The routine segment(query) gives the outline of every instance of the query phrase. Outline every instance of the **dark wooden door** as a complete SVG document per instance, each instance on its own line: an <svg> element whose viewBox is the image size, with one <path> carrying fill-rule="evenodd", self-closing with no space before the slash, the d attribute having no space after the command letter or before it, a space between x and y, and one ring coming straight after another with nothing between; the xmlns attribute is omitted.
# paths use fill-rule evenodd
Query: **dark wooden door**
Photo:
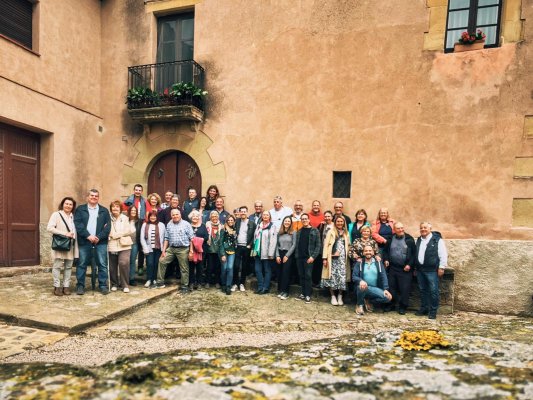
<svg viewBox="0 0 533 400"><path fill-rule="evenodd" d="M188 187L195 187L200 197L202 188L201 172L196 163L190 156L182 152L175 151L162 156L158 159L153 166L150 172L148 180L148 193L157 193L163 198L165 192L169 190L180 195L181 203L185 199L188 193Z"/></svg>
<svg viewBox="0 0 533 400"><path fill-rule="evenodd" d="M0 123L0 266L12 266L35 265L39 263L39 207L40 195L39 172L39 154L40 140L39 136L24 130Z"/></svg>

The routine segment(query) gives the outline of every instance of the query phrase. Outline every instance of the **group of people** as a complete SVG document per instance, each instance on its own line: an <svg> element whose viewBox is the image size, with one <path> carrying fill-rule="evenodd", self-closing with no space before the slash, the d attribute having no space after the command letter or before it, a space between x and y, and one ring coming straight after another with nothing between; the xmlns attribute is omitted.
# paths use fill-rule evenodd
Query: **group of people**
<svg viewBox="0 0 533 400"><path fill-rule="evenodd" d="M284 205L281 196L274 197L272 209L266 210L261 200L254 203L254 212L248 214L248 206L242 206L230 213L224 209L224 200L215 184L209 187L205 197L199 198L194 188L189 188L187 198L181 203L178 195L171 192L165 193L163 202L158 194L153 193L144 198L142 184L134 186L134 193L123 202L116 200L107 208L99 204L99 192L93 188L89 191L86 204L77 207L74 198L65 197L50 218L47 231L73 239L69 251L52 250L54 295L69 295L71 268L76 258L76 294L85 294L86 271L89 264L98 269L98 285L102 295L120 289L127 294L136 283L135 274L141 275L146 264L146 288L163 288L169 265L176 264L176 274L181 280L180 291L185 294L194 289L220 287L225 294L246 290L246 279L253 271L257 279L257 295L270 293L272 281L277 281L278 297L283 300L289 299L289 286L296 281L302 287L298 299L310 304L313 285L329 290L332 306L344 305L346 291L352 289L357 295L356 313L360 315L373 311L374 305L381 304L385 311L396 309L401 314L406 314L414 273L417 278L421 296L421 305L416 314L435 319L439 303L439 278L443 276L447 263L446 246L440 234L432 231L430 222L420 223L420 237L416 240L406 232L402 223L391 219L387 209L381 208L375 221L369 221L365 209L358 210L353 221L343 213L343 202L334 203L334 211L322 211L320 200L313 201L309 212L304 212L302 201L296 201L293 209Z"/></svg>

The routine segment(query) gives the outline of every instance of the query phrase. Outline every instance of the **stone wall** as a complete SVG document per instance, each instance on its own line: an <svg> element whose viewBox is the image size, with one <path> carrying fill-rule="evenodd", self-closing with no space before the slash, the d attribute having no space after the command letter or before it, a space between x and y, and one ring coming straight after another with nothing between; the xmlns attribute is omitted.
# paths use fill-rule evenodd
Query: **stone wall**
<svg viewBox="0 0 533 400"><path fill-rule="evenodd" d="M455 302L454 306L456 310L519 315L533 315L533 305L532 301L533 289L533 242L529 241L487 240L446 240L449 253L449 265L455 269Z"/></svg>

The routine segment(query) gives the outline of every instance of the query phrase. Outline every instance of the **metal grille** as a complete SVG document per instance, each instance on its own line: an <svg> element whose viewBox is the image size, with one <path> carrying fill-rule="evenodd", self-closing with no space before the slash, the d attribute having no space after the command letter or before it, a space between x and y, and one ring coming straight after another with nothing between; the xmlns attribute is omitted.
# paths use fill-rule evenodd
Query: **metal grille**
<svg viewBox="0 0 533 400"><path fill-rule="evenodd" d="M351 179L352 171L333 171L333 198L351 198Z"/></svg>

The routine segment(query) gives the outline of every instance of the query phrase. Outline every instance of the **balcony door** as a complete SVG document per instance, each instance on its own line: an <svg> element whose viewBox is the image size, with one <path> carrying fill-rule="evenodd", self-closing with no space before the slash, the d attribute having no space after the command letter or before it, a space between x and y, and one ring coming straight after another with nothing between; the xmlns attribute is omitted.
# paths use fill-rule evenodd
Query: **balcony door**
<svg viewBox="0 0 533 400"><path fill-rule="evenodd" d="M163 198L166 191L171 191L180 195L180 201L182 202L188 194L188 187L194 187L200 196L202 187L202 181L200 169L192 157L182 152L178 151L173 151L162 156L155 162L150 171L148 181L148 193L157 193Z"/></svg>
<svg viewBox="0 0 533 400"><path fill-rule="evenodd" d="M193 82L193 77L192 64L185 64L173 63L177 61L193 60L194 54L194 12L160 17L158 21L157 64L168 63L158 68L156 83L156 90L162 92L173 84L179 82Z"/></svg>

